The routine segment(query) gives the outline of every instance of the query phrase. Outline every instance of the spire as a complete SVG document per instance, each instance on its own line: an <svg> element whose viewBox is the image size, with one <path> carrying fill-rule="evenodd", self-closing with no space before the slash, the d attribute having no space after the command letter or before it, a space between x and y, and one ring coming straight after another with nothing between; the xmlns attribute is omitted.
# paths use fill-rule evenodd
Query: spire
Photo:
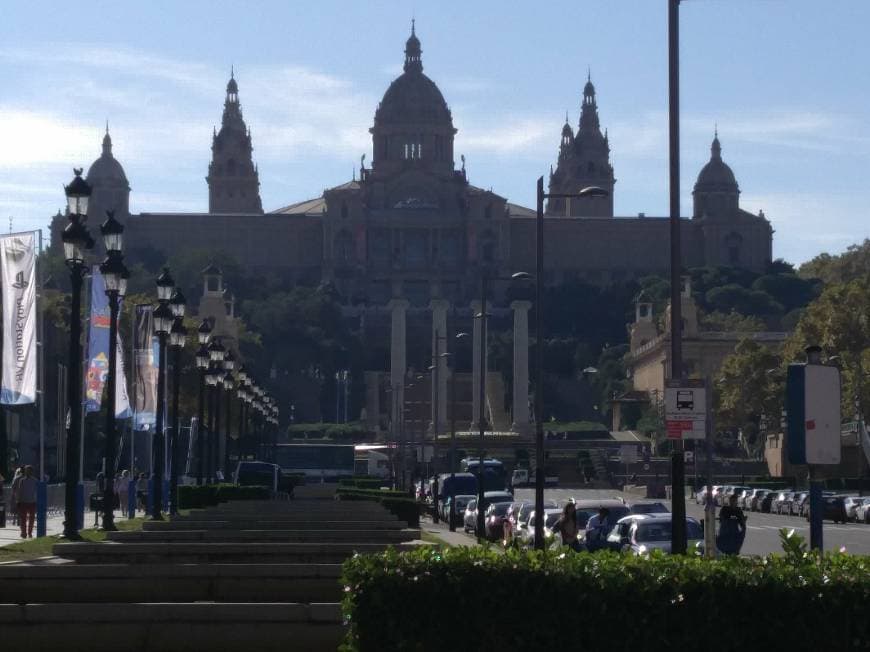
<svg viewBox="0 0 870 652"><path fill-rule="evenodd" d="M422 72L421 44L415 33L415 20L412 18L412 29L411 34L406 42L404 72Z"/></svg>
<svg viewBox="0 0 870 652"><path fill-rule="evenodd" d="M714 133L714 138L712 142L711 149L711 160L721 160L721 146L720 142L718 138L718 127L716 126Z"/></svg>
<svg viewBox="0 0 870 652"><path fill-rule="evenodd" d="M579 122L578 133L585 132L583 133L596 132L600 135L600 125L597 110L596 93L595 88L591 80L591 69L588 69L587 76L587 81L583 90L583 98L581 106L581 113Z"/></svg>
<svg viewBox="0 0 870 652"><path fill-rule="evenodd" d="M112 157L112 143L111 138L109 132L108 119L106 122L106 129L104 137L102 143L102 155L105 157Z"/></svg>

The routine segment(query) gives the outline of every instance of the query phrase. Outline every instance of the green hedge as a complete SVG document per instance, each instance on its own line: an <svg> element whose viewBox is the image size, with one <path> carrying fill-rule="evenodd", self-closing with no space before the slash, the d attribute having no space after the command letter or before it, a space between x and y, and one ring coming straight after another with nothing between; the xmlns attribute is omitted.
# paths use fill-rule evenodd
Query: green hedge
<svg viewBox="0 0 870 652"><path fill-rule="evenodd" d="M339 487L336 491L337 500L354 501L368 500L380 502L385 508L400 519L406 521L409 527L419 527L419 506L416 501L410 498L407 493L401 491L385 490L373 490Z"/></svg>
<svg viewBox="0 0 870 652"><path fill-rule="evenodd" d="M271 492L268 488L259 486L242 486L231 484L215 484L202 486L190 485L178 486L179 509L202 508L233 500L262 500L271 498Z"/></svg>
<svg viewBox="0 0 870 652"><path fill-rule="evenodd" d="M656 554L649 558L603 553L524 552L511 549L503 553L480 547L430 548L402 554L393 551L350 558L343 565L344 615L350 625L343 651L369 652L384 650L442 651L447 650L619 650L644 651L703 650L707 652L731 652L735 650L825 650L866 649L870 640L870 621L865 610L870 588L870 566L864 558L841 554L827 555L821 563L807 554L802 562L783 557L707 559Z"/></svg>

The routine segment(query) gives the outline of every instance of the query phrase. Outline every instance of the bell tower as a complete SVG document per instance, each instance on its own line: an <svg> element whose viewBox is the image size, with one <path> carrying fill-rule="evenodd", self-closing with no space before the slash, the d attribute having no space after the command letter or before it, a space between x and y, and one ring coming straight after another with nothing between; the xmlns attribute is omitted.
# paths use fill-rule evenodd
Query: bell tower
<svg viewBox="0 0 870 652"><path fill-rule="evenodd" d="M238 95L238 85L232 73L227 86L221 131L213 133L212 158L206 179L209 187L209 213L263 213L259 189L258 170L252 159L252 145L251 134L244 121Z"/></svg>

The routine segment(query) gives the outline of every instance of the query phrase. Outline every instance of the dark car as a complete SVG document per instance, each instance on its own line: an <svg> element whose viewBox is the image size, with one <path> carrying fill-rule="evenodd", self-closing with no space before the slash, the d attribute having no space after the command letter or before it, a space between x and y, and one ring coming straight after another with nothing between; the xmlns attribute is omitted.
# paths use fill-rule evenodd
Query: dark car
<svg viewBox="0 0 870 652"><path fill-rule="evenodd" d="M778 494L776 491L767 491L764 495L756 500L757 511L765 513L771 513L771 507Z"/></svg>
<svg viewBox="0 0 870 652"><path fill-rule="evenodd" d="M496 503L490 504L485 514L485 528L486 538L490 541L498 541L504 538L504 522L511 504L507 502Z"/></svg>
<svg viewBox="0 0 870 652"><path fill-rule="evenodd" d="M822 506L822 520L830 520L836 523L847 523L848 517L845 502L845 496L824 496ZM807 505L805 511L806 516L808 520L811 518L809 505Z"/></svg>

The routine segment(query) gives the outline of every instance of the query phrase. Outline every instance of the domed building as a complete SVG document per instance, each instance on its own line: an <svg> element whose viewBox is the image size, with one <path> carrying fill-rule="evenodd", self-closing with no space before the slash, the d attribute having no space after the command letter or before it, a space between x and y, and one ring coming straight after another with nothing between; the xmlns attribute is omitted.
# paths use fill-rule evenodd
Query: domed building
<svg viewBox="0 0 870 652"><path fill-rule="evenodd" d="M129 185L120 163L113 157L110 136L104 136L103 154L90 168L87 179L94 184L93 221L101 221L106 209L114 208L127 221L128 264L136 264L138 247L169 256L194 249L227 254L249 270L281 276L288 285L330 283L343 303L346 317L356 319L374 346L389 349L390 383L400 385L407 367L425 368L432 363L428 352L416 361L405 357L405 341L432 340L433 354L441 350L449 311L452 330L471 330L482 274L499 277L535 267L536 210L511 203L501 194L472 185L463 155L456 156L453 114L437 84L424 72L423 49L414 24L405 43L403 72L389 85L373 114L371 160L364 153L352 178L311 198L264 212L260 198L258 169L253 160L253 138L242 116L238 81L232 72L226 88L221 128L213 130L211 160L207 174L209 211L201 213L128 213ZM666 217L614 215L615 173L610 158L611 140L599 117L599 96L589 74L582 91L576 129L567 119L560 131L558 153L548 181L549 193L570 194L592 185L605 189L606 196L547 202L545 214L546 261L544 283L551 284L578 281L604 285L669 271L669 224ZM733 265L759 272L772 260L772 227L763 214L754 215L740 209L736 176L723 160L718 132L713 140L711 158L697 177L692 216L682 220L683 260L686 267ZM528 302L500 303L492 310L508 317L513 309L516 327L522 331ZM52 244L59 248L64 216L56 216ZM515 359L523 359L523 337L515 338ZM511 424L509 417L489 414L491 424ZM513 412L521 430L529 415ZM375 417L385 412L370 404L368 412ZM516 394L513 403L522 407L527 397ZM515 374L514 388L526 386ZM504 289L495 288L498 300L504 299ZM441 402L447 395L446 387L439 387Z"/></svg>

